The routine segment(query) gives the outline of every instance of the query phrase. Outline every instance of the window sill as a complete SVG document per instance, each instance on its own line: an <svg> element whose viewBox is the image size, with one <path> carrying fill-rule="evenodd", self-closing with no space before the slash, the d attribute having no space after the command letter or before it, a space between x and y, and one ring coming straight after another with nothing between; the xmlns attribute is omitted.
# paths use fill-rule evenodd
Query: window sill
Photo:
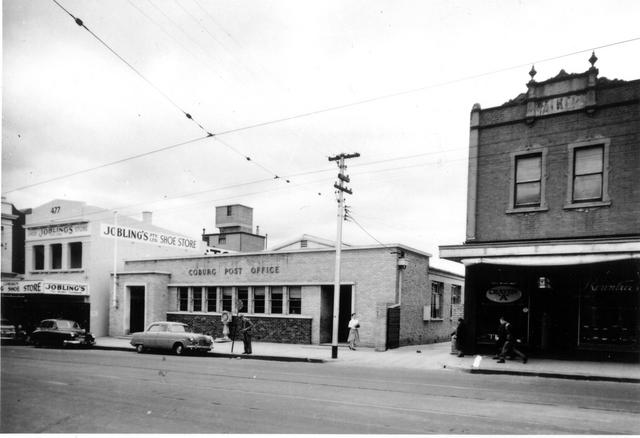
<svg viewBox="0 0 640 438"><path fill-rule="evenodd" d="M566 210L575 209L593 208L606 207L611 206L611 201L594 201L592 202L573 203L565 204L563 208Z"/></svg>
<svg viewBox="0 0 640 438"><path fill-rule="evenodd" d="M423 321L432 322L443 322L444 320L444 318L431 318Z"/></svg>
<svg viewBox="0 0 640 438"><path fill-rule="evenodd" d="M80 268L79 269L75 269L43 270L33 270L28 272L33 275L39 274L68 273L80 273L84 272L84 269Z"/></svg>
<svg viewBox="0 0 640 438"><path fill-rule="evenodd" d="M240 312L240 313L249 317L253 317L280 318L308 319L312 319L312 316L296 314L275 314L253 313L246 313ZM177 310L175 311L168 311L167 314L195 315L209 316L213 316L217 317L222 316L220 312L193 311L181 311Z"/></svg>
<svg viewBox="0 0 640 438"><path fill-rule="evenodd" d="M531 213L534 212L544 212L548 211L548 207L544 206L539 206L537 207L526 207L510 208L506 210L506 214Z"/></svg>

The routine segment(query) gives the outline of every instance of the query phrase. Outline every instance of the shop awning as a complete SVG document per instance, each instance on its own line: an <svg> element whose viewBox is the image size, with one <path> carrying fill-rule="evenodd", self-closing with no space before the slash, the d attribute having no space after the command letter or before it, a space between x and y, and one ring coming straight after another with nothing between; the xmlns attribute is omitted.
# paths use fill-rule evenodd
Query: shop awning
<svg viewBox="0 0 640 438"><path fill-rule="evenodd" d="M617 240L609 239L595 240L571 241L558 241L511 243L492 243L484 244L476 243L461 245L440 247L440 258L460 262L468 266L481 263L523 266L538 266L588 264L633 259L640 259L640 239Z"/></svg>
<svg viewBox="0 0 640 438"><path fill-rule="evenodd" d="M629 253L627 254L602 254L580 255L547 255L531 256L509 257L489 257L463 258L459 261L466 266L477 264L492 264L522 266L553 266L572 265L589 264L625 260L636 259L640 260L640 254L636 253Z"/></svg>

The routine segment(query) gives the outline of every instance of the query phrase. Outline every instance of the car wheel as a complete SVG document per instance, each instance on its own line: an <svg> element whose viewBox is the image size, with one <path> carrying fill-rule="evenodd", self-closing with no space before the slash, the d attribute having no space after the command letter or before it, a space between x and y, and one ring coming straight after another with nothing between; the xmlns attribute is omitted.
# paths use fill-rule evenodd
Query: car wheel
<svg viewBox="0 0 640 438"><path fill-rule="evenodd" d="M182 355L184 352L184 346L180 343L176 343L173 348L173 351L175 355Z"/></svg>
<svg viewBox="0 0 640 438"><path fill-rule="evenodd" d="M144 346L141 344L137 344L136 347L136 352L139 353L143 353L145 350Z"/></svg>

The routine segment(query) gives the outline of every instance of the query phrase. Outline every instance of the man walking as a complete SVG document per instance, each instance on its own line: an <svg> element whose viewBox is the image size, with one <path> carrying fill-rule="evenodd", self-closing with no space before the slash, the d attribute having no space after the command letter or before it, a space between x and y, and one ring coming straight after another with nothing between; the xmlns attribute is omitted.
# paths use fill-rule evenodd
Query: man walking
<svg viewBox="0 0 640 438"><path fill-rule="evenodd" d="M501 335L503 335L503 344L498 359L497 363L505 363L506 356L513 356L514 354L522 358L523 363L527 363L528 359L527 356L515 347L515 340L512 333L511 324L502 317L500 317L501 331Z"/></svg>

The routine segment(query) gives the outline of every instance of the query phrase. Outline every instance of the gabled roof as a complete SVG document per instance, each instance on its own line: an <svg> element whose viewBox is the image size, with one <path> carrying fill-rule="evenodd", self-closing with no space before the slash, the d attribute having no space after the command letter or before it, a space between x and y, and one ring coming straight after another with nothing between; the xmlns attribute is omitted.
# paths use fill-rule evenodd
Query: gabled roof
<svg viewBox="0 0 640 438"><path fill-rule="evenodd" d="M271 251L276 251L285 249L302 248L302 243L303 241L307 242L307 248L335 248L335 241L333 240L326 239L306 234L301 235L301 236L270 248ZM343 242L342 245L344 247L350 247L351 245Z"/></svg>

